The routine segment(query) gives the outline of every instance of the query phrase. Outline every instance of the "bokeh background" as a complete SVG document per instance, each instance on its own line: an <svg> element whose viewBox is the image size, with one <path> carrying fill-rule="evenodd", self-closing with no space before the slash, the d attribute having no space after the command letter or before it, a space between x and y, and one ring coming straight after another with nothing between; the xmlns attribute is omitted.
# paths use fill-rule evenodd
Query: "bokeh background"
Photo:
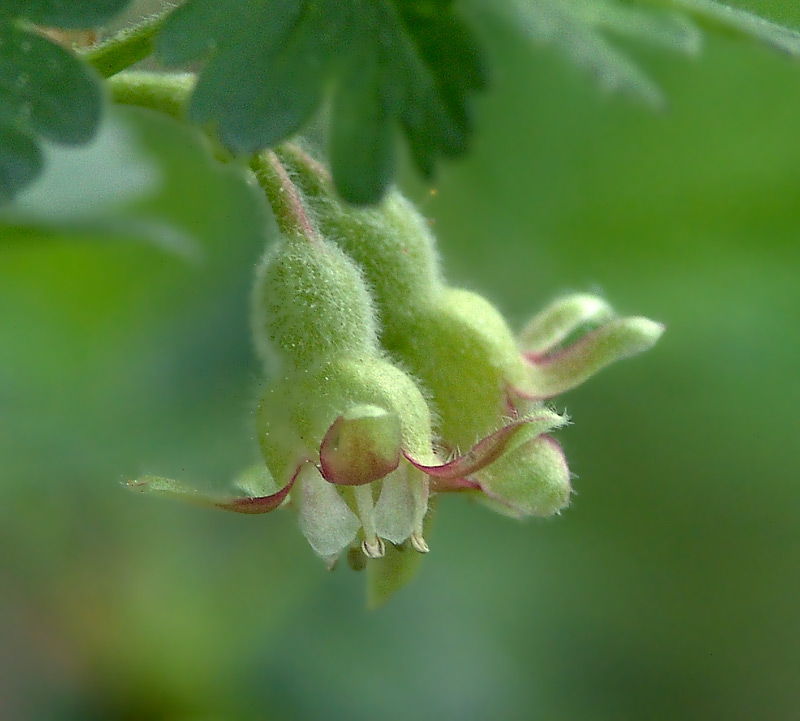
<svg viewBox="0 0 800 721"><path fill-rule="evenodd" d="M247 333L249 281L265 240L253 206L231 191L232 178L224 172L198 186L198 168L210 162L198 148L160 140L174 162L162 208L196 230L203 256L190 263L147 242L5 230L0 235L0 718L51 721L118 719L543 719L548 721L787 720L800 718L800 380L800 65L746 43L710 38L699 61L687 61L629 46L667 91L671 108L661 115L599 92L590 80L546 47L533 47L510 29L485 27L494 58L494 90L479 102L480 132L472 155L441 172L434 196L409 175L407 187L434 223L450 279L489 295L517 326L554 295L567 290L601 290L622 312L648 315L669 325L655 351L617 365L559 400L576 422L560 435L577 478L574 505L559 518L518 524L456 497L440 503L429 554L417 579L376 613L364 610L363 578L343 567L327 574L285 512L244 518L130 495L121 482L147 471L220 487L255 456L250 413L260 376ZM753 1L751 8L800 27L800 10L793 0Z"/></svg>

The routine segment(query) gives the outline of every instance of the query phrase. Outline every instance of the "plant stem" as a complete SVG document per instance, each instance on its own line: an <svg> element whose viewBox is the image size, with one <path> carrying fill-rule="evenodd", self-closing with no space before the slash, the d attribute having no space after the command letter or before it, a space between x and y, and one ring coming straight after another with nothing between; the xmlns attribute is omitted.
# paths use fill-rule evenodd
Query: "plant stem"
<svg viewBox="0 0 800 721"><path fill-rule="evenodd" d="M306 212L300 195L285 168L273 151L265 151L254 156L249 164L266 195L274 214L280 230L284 233L294 235L301 234L314 243L317 239L316 232Z"/></svg>
<svg viewBox="0 0 800 721"><path fill-rule="evenodd" d="M161 13L147 18L138 25L121 31L110 39L84 52L83 56L89 64L97 70L103 78L108 78L151 55L154 49L155 38L172 10L172 8Z"/></svg>
<svg viewBox="0 0 800 721"><path fill-rule="evenodd" d="M107 83L114 102L123 105L130 105L152 109L178 119L184 119L185 107L196 81L196 77L190 73L174 73L168 74L151 72L132 71L119 74L109 79Z"/></svg>

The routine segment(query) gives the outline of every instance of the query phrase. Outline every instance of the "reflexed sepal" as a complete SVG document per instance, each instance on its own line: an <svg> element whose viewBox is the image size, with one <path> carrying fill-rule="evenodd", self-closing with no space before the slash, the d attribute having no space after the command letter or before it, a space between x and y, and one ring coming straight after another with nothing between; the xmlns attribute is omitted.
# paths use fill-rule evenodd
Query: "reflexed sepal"
<svg viewBox="0 0 800 721"><path fill-rule="evenodd" d="M377 406L359 404L337 418L324 437L320 449L321 474L330 483L345 485L362 485L384 477L398 467L401 455L401 425L398 417Z"/></svg>
<svg viewBox="0 0 800 721"><path fill-rule="evenodd" d="M562 426L567 422L566 418L547 408L541 408L535 412L507 424L480 441L468 452L440 465L423 465L407 455L408 460L417 468L435 479L435 488L440 491L448 490L448 481L454 481L453 490L462 490L465 486L464 479L495 462L516 445Z"/></svg>
<svg viewBox="0 0 800 721"><path fill-rule="evenodd" d="M285 501L297 477L296 472L286 485L276 492L265 495L251 495L240 497L216 495L203 492L172 479L154 476L146 476L126 483L130 489L140 492L174 498L202 506L219 508L241 513L254 514L264 513L274 510ZM275 485L265 467L260 478L261 483ZM252 475L248 481L251 485L256 480Z"/></svg>
<svg viewBox="0 0 800 721"><path fill-rule="evenodd" d="M529 366L529 374L526 384L513 387L514 392L527 398L538 399L550 398L577 386L602 369L615 361L634 356L651 348L665 331L664 325L642 317L616 318L599 326L571 344L549 353L525 353Z"/></svg>
<svg viewBox="0 0 800 721"><path fill-rule="evenodd" d="M525 353L548 353L563 343L573 334L582 330L586 332L615 316L611 307L600 297L587 294L574 294L556 300L535 316L520 333L518 340L521 350Z"/></svg>
<svg viewBox="0 0 800 721"><path fill-rule="evenodd" d="M569 470L561 447L551 436L543 435L520 445L481 472L478 478L481 488L492 506L513 516L547 516L557 512L568 505L571 491Z"/></svg>

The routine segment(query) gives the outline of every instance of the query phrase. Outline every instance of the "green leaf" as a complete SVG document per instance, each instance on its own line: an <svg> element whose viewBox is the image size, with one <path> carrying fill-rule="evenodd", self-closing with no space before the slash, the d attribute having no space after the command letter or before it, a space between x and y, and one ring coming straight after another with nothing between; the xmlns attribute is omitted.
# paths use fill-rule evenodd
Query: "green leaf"
<svg viewBox="0 0 800 721"><path fill-rule="evenodd" d="M86 28L101 24L124 8L130 0L0 0L0 205L6 202L36 177L42 168L39 138L65 144L82 144L94 136L99 120L102 96L95 74L73 54L39 34L13 21L22 20L46 26L66 28Z"/></svg>
<svg viewBox="0 0 800 721"><path fill-rule="evenodd" d="M71 53L39 35L0 21L0 140L0 203L8 200L37 174L41 167L37 160L41 138L68 145L86 143L93 135L99 121L101 106L101 95L91 71Z"/></svg>
<svg viewBox="0 0 800 721"><path fill-rule="evenodd" d="M0 0L0 17L15 17L27 19L37 24L65 28L87 28L99 25L108 20L127 6L130 0Z"/></svg>
<svg viewBox="0 0 800 721"><path fill-rule="evenodd" d="M491 0L476 0L484 5L485 10L502 16L536 42L552 44L579 66L592 74L604 89L633 96L654 107L661 107L664 103L663 93L638 66L608 40L609 34L630 38L692 56L699 52L701 37L696 28L685 18L671 11L636 8L609 0L513 0L499 4Z"/></svg>
<svg viewBox="0 0 800 721"><path fill-rule="evenodd" d="M735 34L755 39L773 48L795 57L800 57L800 31L769 21L750 12L711 0L668 0L675 9L688 11L700 24L712 31L730 31Z"/></svg>
<svg viewBox="0 0 800 721"><path fill-rule="evenodd" d="M467 102L484 84L483 66L471 34L451 0L341 0L332 3L315 0L234 0L223 5L215 0L190 0L171 16L159 38L158 51L165 63L179 64L210 54L190 104L190 117L199 122L216 122L221 139L235 151L248 153L277 144L302 129L330 92L333 102L331 144L337 188L346 199L360 203L376 202L387 185L393 171L393 133L400 126L417 166L424 174L431 174L438 156L453 156L464 152L472 129Z"/></svg>

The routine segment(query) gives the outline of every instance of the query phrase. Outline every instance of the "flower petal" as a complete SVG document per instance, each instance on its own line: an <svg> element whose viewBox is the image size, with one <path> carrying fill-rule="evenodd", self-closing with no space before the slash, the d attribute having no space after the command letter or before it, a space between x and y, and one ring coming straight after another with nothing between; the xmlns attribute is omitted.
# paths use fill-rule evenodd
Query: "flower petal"
<svg viewBox="0 0 800 721"><path fill-rule="evenodd" d="M516 386L513 391L523 397L540 400L550 398L577 386L614 361L630 357L650 349L665 331L664 325L642 317L616 318L588 333L572 344L551 354L529 353L525 355L530 371L528 382L523 386Z"/></svg>
<svg viewBox="0 0 800 721"><path fill-rule="evenodd" d="M204 493L175 480L154 476L145 476L134 481L129 481L127 485L132 490L175 498L206 507L214 507L241 513L256 514L269 512L281 505L288 495L299 473L295 472L287 484L277 492L266 495L241 497L225 496L220 496Z"/></svg>
<svg viewBox="0 0 800 721"><path fill-rule="evenodd" d="M613 309L600 297L587 294L575 294L557 299L533 318L520 333L518 340L524 353L543 354L562 343L575 332L587 326L595 326L614 317Z"/></svg>
<svg viewBox="0 0 800 721"><path fill-rule="evenodd" d="M301 466L297 479L297 488L292 495L298 507L300 529L316 553L330 564L354 539L361 525L359 518L353 513L337 489L323 478L316 466L310 463L306 463Z"/></svg>
<svg viewBox="0 0 800 721"><path fill-rule="evenodd" d="M384 477L398 467L401 456L401 427L399 417L379 407L359 404L337 418L327 431L320 448L321 471L324 478L331 483L345 485L362 485Z"/></svg>
<svg viewBox="0 0 800 721"><path fill-rule="evenodd" d="M490 464L516 445L565 424L567 420L555 412L542 407L534 413L511 422L476 443L470 451L444 464L433 466L420 463L405 453L406 457L413 465L438 481L454 481L452 490L462 490L468 487L467 477ZM436 490L450 490L447 483L437 483Z"/></svg>
<svg viewBox="0 0 800 721"><path fill-rule="evenodd" d="M417 497L423 490L423 476L413 469L414 478L410 478L412 469L409 465L404 464L383 479L380 494L375 506L375 519L377 534L381 537L395 544L400 544L408 538L414 529L419 501ZM412 486L415 480L419 488ZM424 504L427 505L427 497Z"/></svg>

